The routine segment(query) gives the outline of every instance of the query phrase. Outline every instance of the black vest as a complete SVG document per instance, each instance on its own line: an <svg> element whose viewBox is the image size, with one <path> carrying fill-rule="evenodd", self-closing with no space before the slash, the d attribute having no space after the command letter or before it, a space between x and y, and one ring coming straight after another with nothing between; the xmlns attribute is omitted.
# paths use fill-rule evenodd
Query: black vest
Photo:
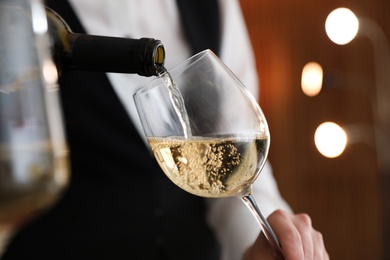
<svg viewBox="0 0 390 260"><path fill-rule="evenodd" d="M17 259L141 259L178 259L182 260L201 259L219 259L219 247L213 234L205 221L205 210L204 199L188 194L172 184L160 169L136 131L104 73L71 71L64 74L60 80L61 98L66 125L66 132L71 154L72 179L69 188L59 202L46 213L27 225L15 235L2 260ZM217 1L205 0L176 0L193 54L209 47L217 53L219 46L219 18ZM68 23L74 32L85 32L69 4L66 0L49 0L45 3L59 13Z"/></svg>

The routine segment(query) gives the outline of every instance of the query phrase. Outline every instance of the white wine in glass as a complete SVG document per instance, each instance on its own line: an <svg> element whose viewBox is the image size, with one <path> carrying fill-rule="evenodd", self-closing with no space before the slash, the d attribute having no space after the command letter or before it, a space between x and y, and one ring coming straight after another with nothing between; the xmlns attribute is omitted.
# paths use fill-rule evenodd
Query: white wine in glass
<svg viewBox="0 0 390 260"><path fill-rule="evenodd" d="M237 78L216 55L208 49L192 57L168 72L165 68L161 69L160 77L150 82L135 93L134 99L147 140L159 165L171 181L184 190L198 196L213 198L234 197L240 198L251 211L259 222L266 237L275 250L275 254L278 258L283 259L279 242L271 228L259 209L252 194L252 184L256 179L264 165L267 157L270 143L270 136L268 126L264 115L255 99Z"/></svg>
<svg viewBox="0 0 390 260"><path fill-rule="evenodd" d="M0 0L0 257L12 235L28 221L38 216L54 203L67 185L69 176L67 147L63 130L62 119L58 94L56 69L51 59L48 39L46 34L47 28L46 17L43 5L39 0Z"/></svg>

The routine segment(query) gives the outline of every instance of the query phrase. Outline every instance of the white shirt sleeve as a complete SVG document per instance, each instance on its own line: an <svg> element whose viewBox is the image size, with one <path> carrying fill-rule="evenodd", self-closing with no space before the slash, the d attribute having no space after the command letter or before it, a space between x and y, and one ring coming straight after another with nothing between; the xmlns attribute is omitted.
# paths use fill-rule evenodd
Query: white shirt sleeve
<svg viewBox="0 0 390 260"><path fill-rule="evenodd" d="M225 198L223 199L208 199L208 222L214 231L221 246L223 260L232 260L241 259L242 255L246 248L252 244L260 232L260 225L245 205L237 198ZM220 0L222 28L222 42L220 57L223 62L231 69L256 98L258 98L258 79L253 51L239 3L237 0ZM270 164L267 162L261 173L253 185L253 194L257 201L257 203L264 216L267 217L276 209L282 209L291 211L288 205L281 196L274 178Z"/></svg>

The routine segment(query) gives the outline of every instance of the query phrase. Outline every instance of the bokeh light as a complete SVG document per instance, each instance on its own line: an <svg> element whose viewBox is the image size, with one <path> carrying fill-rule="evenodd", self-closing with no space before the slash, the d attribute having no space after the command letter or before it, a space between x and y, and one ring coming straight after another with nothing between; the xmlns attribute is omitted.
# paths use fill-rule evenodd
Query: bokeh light
<svg viewBox="0 0 390 260"><path fill-rule="evenodd" d="M341 127L335 123L331 122L325 122L320 125L316 130L314 140L315 138L315 144L319 152L326 157L333 158L337 157L342 154L345 149L347 142L347 135L345 131Z"/></svg>
<svg viewBox="0 0 390 260"><path fill-rule="evenodd" d="M303 92L308 96L316 96L321 91L323 80L323 70L320 64L319 64L315 62L308 62L304 67L302 71L301 86Z"/></svg>
<svg viewBox="0 0 390 260"><path fill-rule="evenodd" d="M358 19L354 13L350 9L346 8L337 8L330 13L327 18L325 24L325 29L328 36L333 42L337 44L342 45L346 44L353 40L357 34L359 29L359 23Z"/></svg>

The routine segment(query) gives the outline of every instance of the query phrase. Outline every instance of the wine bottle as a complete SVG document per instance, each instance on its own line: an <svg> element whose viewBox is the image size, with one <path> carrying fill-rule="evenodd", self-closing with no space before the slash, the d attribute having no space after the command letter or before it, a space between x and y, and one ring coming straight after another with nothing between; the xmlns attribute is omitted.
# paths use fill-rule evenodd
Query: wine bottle
<svg viewBox="0 0 390 260"><path fill-rule="evenodd" d="M106 72L129 73L138 74L142 76L149 76L158 75L158 72L163 66L165 58L165 50L163 45L160 40L149 38L134 39L130 38L112 37L73 33L71 29L63 18L52 9L46 7L46 13L48 20L49 32L53 57L60 75L65 71L70 70L99 71Z"/></svg>

